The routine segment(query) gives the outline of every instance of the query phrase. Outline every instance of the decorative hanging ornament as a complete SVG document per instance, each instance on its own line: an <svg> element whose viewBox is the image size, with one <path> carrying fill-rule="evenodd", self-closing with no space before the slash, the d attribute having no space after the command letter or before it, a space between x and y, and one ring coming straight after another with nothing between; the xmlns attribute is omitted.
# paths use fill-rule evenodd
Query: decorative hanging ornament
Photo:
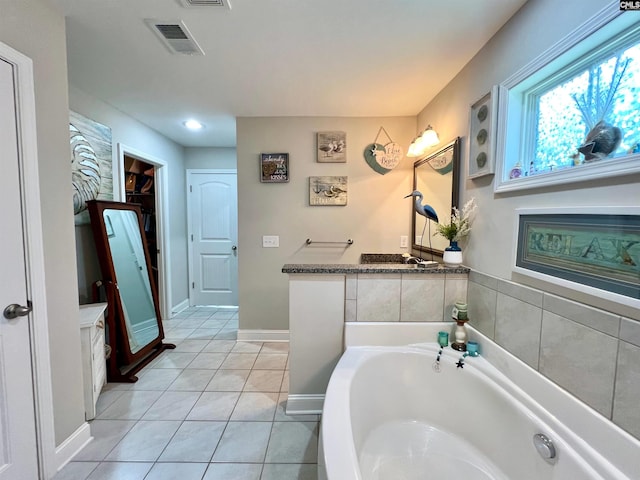
<svg viewBox="0 0 640 480"><path fill-rule="evenodd" d="M389 172L396 167L404 155L402 147L393 141L382 125L375 138L373 143L366 146L364 152L364 157L369 166L378 173L383 175ZM389 141L385 144L378 143L379 136L383 131Z"/></svg>

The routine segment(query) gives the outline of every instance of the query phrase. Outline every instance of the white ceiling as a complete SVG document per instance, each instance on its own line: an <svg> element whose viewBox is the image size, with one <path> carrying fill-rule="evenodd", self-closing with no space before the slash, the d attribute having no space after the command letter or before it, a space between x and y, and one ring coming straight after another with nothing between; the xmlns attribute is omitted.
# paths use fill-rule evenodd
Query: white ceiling
<svg viewBox="0 0 640 480"><path fill-rule="evenodd" d="M184 146L236 146L235 116L389 116L416 115L461 69L526 0L230 0L232 8L216 7L184 7L179 0L50 0L67 16L68 63L70 84L118 109ZM149 19L182 21L205 52L204 56L172 55L143 21ZM200 119L207 127L198 133L188 132L181 123L189 117Z"/></svg>

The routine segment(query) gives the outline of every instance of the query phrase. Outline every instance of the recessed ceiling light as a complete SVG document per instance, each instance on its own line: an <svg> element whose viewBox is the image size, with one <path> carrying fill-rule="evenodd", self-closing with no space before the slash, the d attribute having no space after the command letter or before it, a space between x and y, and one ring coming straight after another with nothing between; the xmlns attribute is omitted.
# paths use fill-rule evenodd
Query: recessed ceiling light
<svg viewBox="0 0 640 480"><path fill-rule="evenodd" d="M196 120L192 119L185 121L184 124L188 129L193 130L199 130L203 128L204 126L202 123Z"/></svg>

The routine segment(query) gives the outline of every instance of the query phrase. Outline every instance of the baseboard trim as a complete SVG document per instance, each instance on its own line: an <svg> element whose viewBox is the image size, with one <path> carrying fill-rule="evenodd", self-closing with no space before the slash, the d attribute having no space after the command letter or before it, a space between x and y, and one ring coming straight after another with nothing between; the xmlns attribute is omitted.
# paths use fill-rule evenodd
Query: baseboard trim
<svg viewBox="0 0 640 480"><path fill-rule="evenodd" d="M90 427L89 423L84 422L79 428L58 446L55 448L55 460L56 472L61 469L85 446L94 438L91 435Z"/></svg>
<svg viewBox="0 0 640 480"><path fill-rule="evenodd" d="M238 329L237 340L240 341L267 342L289 342L289 330L262 330L242 329Z"/></svg>
<svg viewBox="0 0 640 480"><path fill-rule="evenodd" d="M285 409L287 415L299 415L322 414L323 405L325 397L325 394L289 394L287 399L286 410Z"/></svg>
<svg viewBox="0 0 640 480"><path fill-rule="evenodd" d="M181 302L176 305L172 307L171 312L172 314L176 314L181 312L185 310L189 307L189 299L187 298Z"/></svg>

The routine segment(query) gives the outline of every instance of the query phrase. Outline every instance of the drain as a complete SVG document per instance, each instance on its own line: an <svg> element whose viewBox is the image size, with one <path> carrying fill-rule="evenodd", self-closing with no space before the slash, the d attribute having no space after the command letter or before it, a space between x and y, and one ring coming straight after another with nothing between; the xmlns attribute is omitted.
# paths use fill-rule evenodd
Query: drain
<svg viewBox="0 0 640 480"><path fill-rule="evenodd" d="M557 452L555 447L551 439L549 439L545 434L538 433L533 436L533 442L535 447L537 451L544 460L552 464L556 462L557 456Z"/></svg>

